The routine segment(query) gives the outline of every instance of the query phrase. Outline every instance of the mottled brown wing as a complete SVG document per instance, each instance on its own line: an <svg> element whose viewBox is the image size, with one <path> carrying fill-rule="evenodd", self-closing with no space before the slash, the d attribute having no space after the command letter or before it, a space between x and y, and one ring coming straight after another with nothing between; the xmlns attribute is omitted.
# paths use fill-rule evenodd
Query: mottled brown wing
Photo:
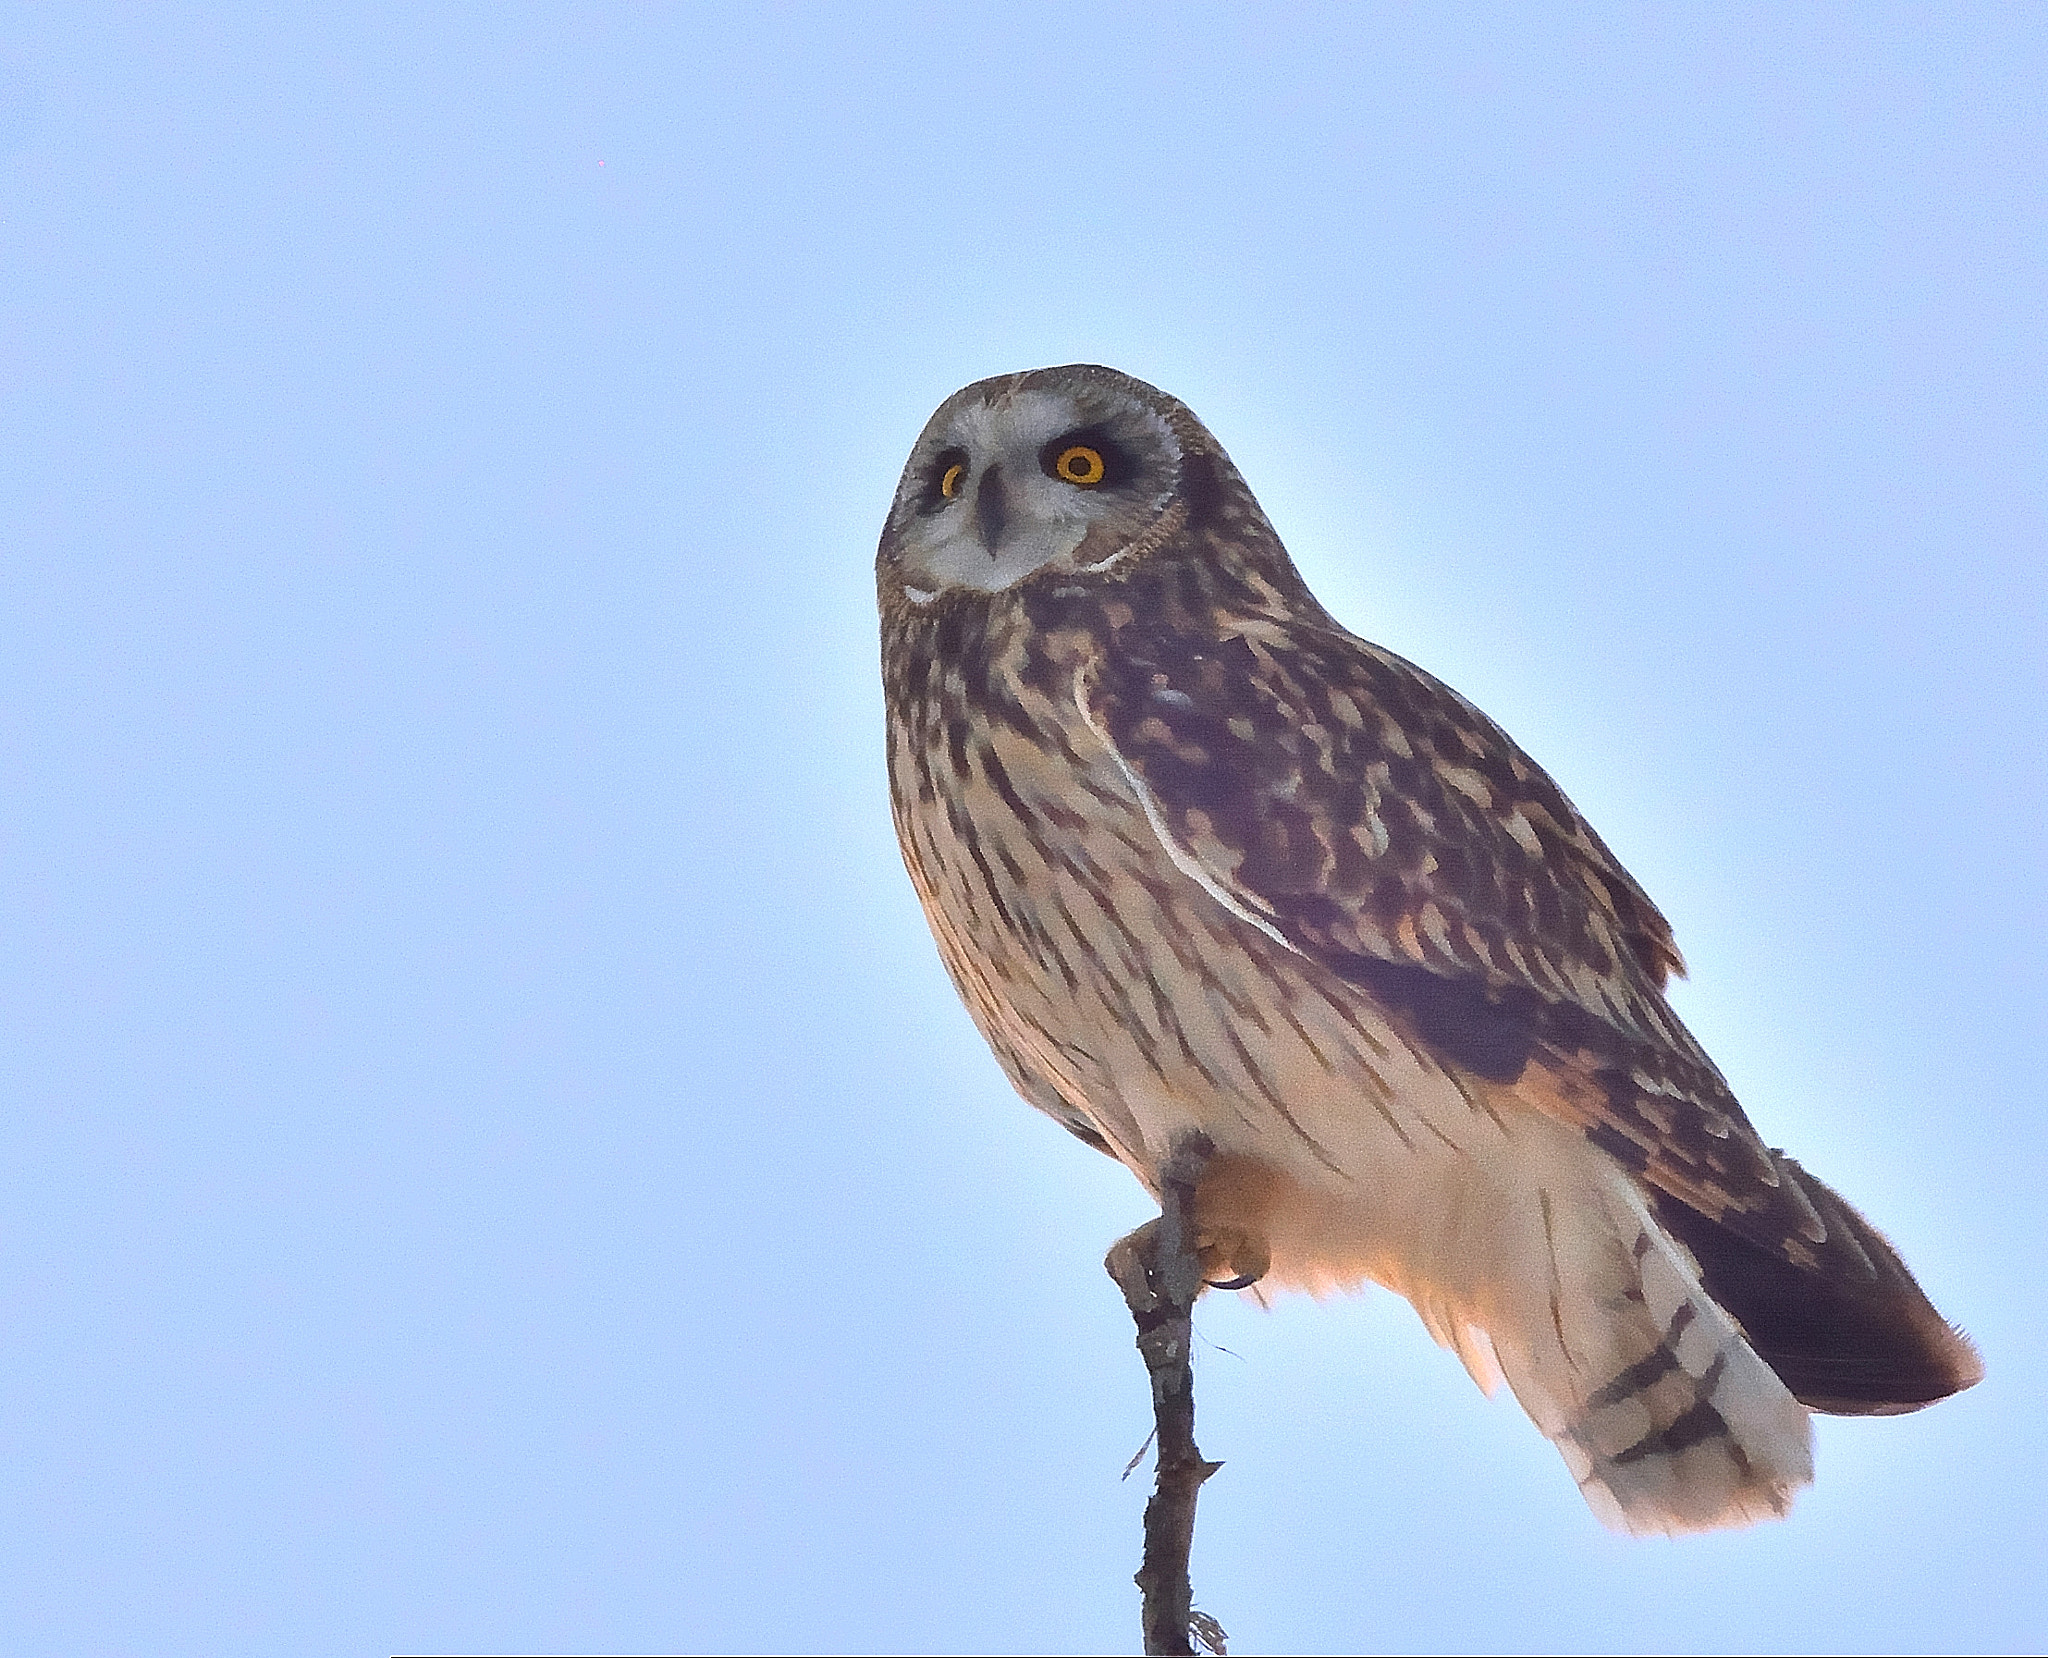
<svg viewBox="0 0 2048 1658"><path fill-rule="evenodd" d="M1715 1067L1665 1003L1660 987L1680 962L1665 920L1548 776L1470 703L1412 664L1334 628L1253 622L1224 634L1120 627L1080 689L1091 723L1119 757L1174 862L1255 925L1376 997L1441 1057L1573 1122L1655 1188L1801 1266L1818 1266L1819 1244L1866 1273L1872 1263L1852 1237L1828 1229L1747 1122Z"/></svg>

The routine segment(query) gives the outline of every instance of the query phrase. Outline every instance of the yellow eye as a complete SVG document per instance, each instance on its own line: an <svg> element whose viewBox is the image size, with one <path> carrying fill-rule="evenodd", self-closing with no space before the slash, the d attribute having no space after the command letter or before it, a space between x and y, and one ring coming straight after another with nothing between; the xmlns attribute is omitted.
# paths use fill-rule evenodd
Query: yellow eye
<svg viewBox="0 0 2048 1658"><path fill-rule="evenodd" d="M956 462L947 467L939 481L939 492L944 499L955 499L959 494L966 475L967 469L963 463Z"/></svg>
<svg viewBox="0 0 2048 1658"><path fill-rule="evenodd" d="M1054 474L1065 481L1080 487L1091 487L1102 483L1106 473L1105 461L1100 451L1085 445L1071 445L1060 452L1053 465Z"/></svg>

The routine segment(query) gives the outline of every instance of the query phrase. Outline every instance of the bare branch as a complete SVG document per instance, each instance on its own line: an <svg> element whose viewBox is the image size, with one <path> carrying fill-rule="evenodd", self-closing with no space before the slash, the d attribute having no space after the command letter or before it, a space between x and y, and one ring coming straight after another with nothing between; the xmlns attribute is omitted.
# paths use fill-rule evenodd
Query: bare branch
<svg viewBox="0 0 2048 1658"><path fill-rule="evenodd" d="M1158 1449L1155 1490L1145 1510L1143 1563L1135 1579L1141 1591L1144 1652L1151 1654L1193 1655L1198 1641L1208 1652L1224 1653L1224 1632L1213 1618L1193 1610L1189 1563L1200 1487L1221 1465L1203 1460L1194 1440L1191 1309L1203 1286L1194 1225L1194 1194L1215 1146L1204 1135L1193 1134L1175 1146L1161 1174L1161 1216L1116 1242L1104 1264L1124 1295L1137 1329L1137 1344L1150 1376Z"/></svg>

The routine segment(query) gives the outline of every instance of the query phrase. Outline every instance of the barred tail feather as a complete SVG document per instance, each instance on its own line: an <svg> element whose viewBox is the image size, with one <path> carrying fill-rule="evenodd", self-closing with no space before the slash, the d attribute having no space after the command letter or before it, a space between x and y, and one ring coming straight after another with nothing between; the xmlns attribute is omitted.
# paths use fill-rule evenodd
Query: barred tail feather
<svg viewBox="0 0 2048 1658"><path fill-rule="evenodd" d="M1617 1170L1612 1179L1557 1202L1546 1188L1536 1193L1543 1234L1517 1271L1506 1275L1488 1326L1507 1383L1537 1425L1559 1448L1596 1515L1613 1529L1639 1534L1694 1532L1781 1516L1812 1475L1810 1416L1701 1284L1694 1266L1653 1220L1641 1197Z"/></svg>
<svg viewBox="0 0 2048 1658"><path fill-rule="evenodd" d="M1256 1293L1292 1287L1327 1294L1369 1279L1400 1293L1488 1394L1504 1380L1540 1430L1557 1445L1595 1514L1613 1529L1642 1534L1695 1532L1781 1516L1812 1477L1810 1414L1705 1287L1692 1254L1662 1227L1628 1173L1573 1129L1542 1117L1501 1118L1501 1132L1444 1155L1403 1152L1402 1179L1366 1177L1341 1190L1297 1181L1260 1162L1225 1156L1212 1165L1200 1195L1199 1222L1219 1253L1218 1276L1243 1270L1247 1259L1269 1268ZM1220 1249L1222 1240L1259 1239L1257 1249Z"/></svg>

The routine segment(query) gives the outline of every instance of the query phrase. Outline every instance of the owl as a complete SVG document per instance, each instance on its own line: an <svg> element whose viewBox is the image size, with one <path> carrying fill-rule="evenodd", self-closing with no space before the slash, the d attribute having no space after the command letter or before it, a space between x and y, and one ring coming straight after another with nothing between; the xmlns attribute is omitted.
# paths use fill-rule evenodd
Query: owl
<svg viewBox="0 0 2048 1658"><path fill-rule="evenodd" d="M1551 778L1479 709L1417 666L1348 632L1315 600L1228 456L1186 406L1103 366L1073 365L981 381L944 401L913 446L880 541L877 568L892 810L905 862L947 970L1002 1067L1022 1096L1157 1193L1168 1151L1198 1132L1214 1144L1194 1206L1204 1275L1221 1287L1328 1292L1375 1283L1397 1292L1489 1392L1502 1381L1559 1451L1599 1519L1629 1533L1682 1533L1780 1516L1812 1473L1810 1413L1887 1414L1919 1409L1980 1379L1978 1353L1933 1307L1890 1244L1836 1192L1761 1139L1663 992L1681 962L1667 921Z"/></svg>

